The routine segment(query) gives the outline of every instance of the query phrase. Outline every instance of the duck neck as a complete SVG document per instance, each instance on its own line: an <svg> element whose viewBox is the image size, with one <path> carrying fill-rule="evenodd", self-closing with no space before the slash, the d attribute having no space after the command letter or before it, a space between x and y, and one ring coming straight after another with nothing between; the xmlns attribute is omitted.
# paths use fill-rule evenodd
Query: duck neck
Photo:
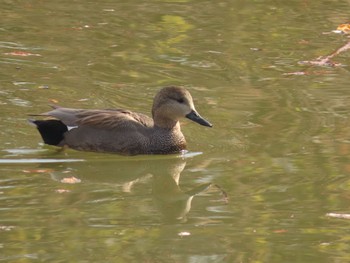
<svg viewBox="0 0 350 263"><path fill-rule="evenodd" d="M154 125L161 128L171 130L180 130L180 125L178 120L164 116L164 114L154 114L154 111L153 114Z"/></svg>
<svg viewBox="0 0 350 263"><path fill-rule="evenodd" d="M159 127L163 129L172 130L180 130L180 125L179 121L170 119L162 118L156 118L158 119L154 119L154 122L155 126Z"/></svg>

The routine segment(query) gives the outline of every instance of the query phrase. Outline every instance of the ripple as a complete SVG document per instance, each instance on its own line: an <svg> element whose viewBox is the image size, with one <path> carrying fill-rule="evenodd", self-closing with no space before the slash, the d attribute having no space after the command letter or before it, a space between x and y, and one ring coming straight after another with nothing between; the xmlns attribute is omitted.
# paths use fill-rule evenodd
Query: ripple
<svg viewBox="0 0 350 263"><path fill-rule="evenodd" d="M12 104L16 106L27 107L31 105L31 101L30 103L29 101L18 98L12 98L7 100L10 101Z"/></svg>
<svg viewBox="0 0 350 263"><path fill-rule="evenodd" d="M181 156L183 158L191 158L196 156L201 155L204 153L202 152L191 152L184 150L186 151L182 151Z"/></svg>
<svg viewBox="0 0 350 263"><path fill-rule="evenodd" d="M220 68L216 63L208 61L188 61L181 63L181 64L192 67L197 68L205 68L218 69Z"/></svg>
<svg viewBox="0 0 350 263"><path fill-rule="evenodd" d="M0 164L18 164L37 163L63 163L78 162L82 162L86 160L82 159L37 159L33 158L35 159L0 159Z"/></svg>
<svg viewBox="0 0 350 263"><path fill-rule="evenodd" d="M42 149L6 149L2 151L13 154L35 154L40 152L44 152L48 150Z"/></svg>

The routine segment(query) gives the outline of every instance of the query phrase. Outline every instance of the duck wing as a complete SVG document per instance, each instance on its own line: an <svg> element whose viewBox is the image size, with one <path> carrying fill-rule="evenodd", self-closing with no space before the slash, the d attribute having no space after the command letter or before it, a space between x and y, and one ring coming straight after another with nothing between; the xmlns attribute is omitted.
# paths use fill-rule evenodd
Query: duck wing
<svg viewBox="0 0 350 263"><path fill-rule="evenodd" d="M91 110L83 111L78 114L77 124L80 125L95 127L95 128L108 129L127 128L136 127L140 126L149 127L153 126L153 120L147 116L143 114L132 112L127 110L119 109L112 110Z"/></svg>
<svg viewBox="0 0 350 263"><path fill-rule="evenodd" d="M76 109L57 107L55 107L52 111L42 114L44 116L51 116L62 121L65 125L70 126L87 126L95 128L111 130L111 129L124 128L134 128L142 126L145 127L149 127L153 126L153 120L149 117L143 114L121 109L92 110Z"/></svg>

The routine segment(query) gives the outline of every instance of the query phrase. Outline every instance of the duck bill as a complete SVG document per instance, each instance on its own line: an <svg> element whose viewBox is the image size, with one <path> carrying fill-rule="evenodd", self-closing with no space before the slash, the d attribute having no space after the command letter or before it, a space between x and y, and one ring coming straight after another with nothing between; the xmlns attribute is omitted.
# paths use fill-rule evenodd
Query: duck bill
<svg viewBox="0 0 350 263"><path fill-rule="evenodd" d="M212 127L212 124L203 118L194 110L193 110L188 114L186 115L186 119L187 118L191 120L200 124L201 125L209 127Z"/></svg>

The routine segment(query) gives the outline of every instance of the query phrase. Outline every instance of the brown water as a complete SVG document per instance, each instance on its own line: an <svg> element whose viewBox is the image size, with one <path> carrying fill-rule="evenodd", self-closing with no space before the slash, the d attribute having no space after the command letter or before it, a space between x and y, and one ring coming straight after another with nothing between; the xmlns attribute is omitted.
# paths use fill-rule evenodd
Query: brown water
<svg viewBox="0 0 350 263"><path fill-rule="evenodd" d="M327 213L349 214L350 192L350 125L349 52L342 52L332 60L344 64L338 67L316 66L299 63L330 54L348 42L347 36L329 32L348 20L349 1L188 1L184 0L142 1L16 1L6 0L1 2L0 35L0 119L0 261L13 262L270 262L346 262L350 260L350 219L327 217ZM57 152L54 148L42 145L37 131L26 122L27 114L45 112L49 103L78 108L127 108L149 114L154 93L165 85L185 85L193 95L197 110L215 125L211 129L183 120L183 131L188 141L189 153L185 155L128 157L71 151Z"/></svg>

